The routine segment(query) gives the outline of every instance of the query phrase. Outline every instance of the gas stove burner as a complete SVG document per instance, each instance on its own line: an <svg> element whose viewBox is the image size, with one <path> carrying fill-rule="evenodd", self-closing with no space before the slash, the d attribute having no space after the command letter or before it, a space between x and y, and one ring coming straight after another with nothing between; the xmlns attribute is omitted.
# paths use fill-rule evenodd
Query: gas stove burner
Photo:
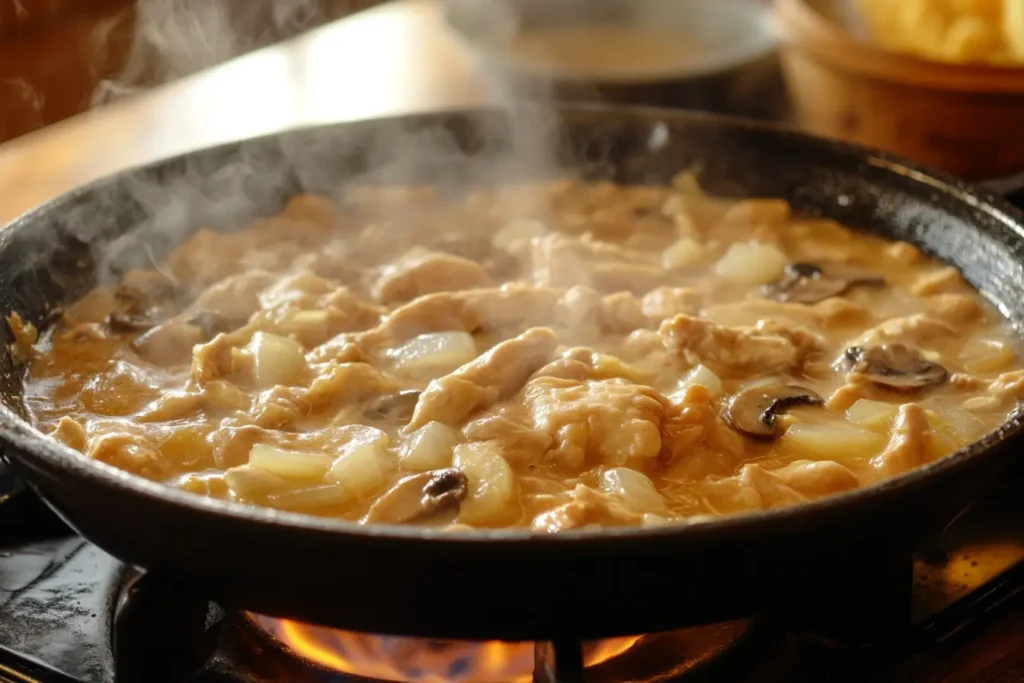
<svg viewBox="0 0 1024 683"><path fill-rule="evenodd" d="M252 624L278 647L313 668L369 679L397 683L491 683L524 682L565 683L584 679L589 682L632 680L676 680L687 673L704 668L717 658L739 646L749 630L749 622L741 621L652 635L620 637L581 643L577 641L520 642L443 640L362 634L254 614L246 614Z"/></svg>

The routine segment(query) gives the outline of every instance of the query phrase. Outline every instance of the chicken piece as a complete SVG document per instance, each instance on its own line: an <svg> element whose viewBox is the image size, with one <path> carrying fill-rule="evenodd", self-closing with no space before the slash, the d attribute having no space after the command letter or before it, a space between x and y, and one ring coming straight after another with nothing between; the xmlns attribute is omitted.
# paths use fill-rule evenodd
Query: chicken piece
<svg viewBox="0 0 1024 683"><path fill-rule="evenodd" d="M125 429L123 425L99 425L94 423L92 430L99 432L91 436L86 454L87 457L139 475L151 479L163 479L167 471L167 464L160 456L158 451L145 434L132 432Z"/></svg>
<svg viewBox="0 0 1024 683"><path fill-rule="evenodd" d="M12 312L7 319L8 326L15 341L9 347L11 358L16 363L26 363L33 357L34 347L38 338L38 332L35 326L29 322L25 322L17 312Z"/></svg>
<svg viewBox="0 0 1024 683"><path fill-rule="evenodd" d="M187 324L180 316L165 321L154 327L136 339L132 345L140 357L153 364L165 367L188 363L193 357L193 348L204 341L203 332L200 327Z"/></svg>
<svg viewBox="0 0 1024 683"><path fill-rule="evenodd" d="M780 478L773 473L756 464L749 464L742 467L737 478L740 484L756 491L760 499L760 508L765 509L787 505L798 504L807 500L806 496L796 491Z"/></svg>
<svg viewBox="0 0 1024 683"><path fill-rule="evenodd" d="M67 416L63 416L59 421L54 430L50 435L54 439L75 450L84 453L87 446L87 435L85 430L79 422Z"/></svg>
<svg viewBox="0 0 1024 683"><path fill-rule="evenodd" d="M466 424L462 431L468 441L492 441L498 443L503 457L516 466L523 466L533 463L538 463L554 444L554 438L549 434L513 418L500 409L496 414L481 417Z"/></svg>
<svg viewBox="0 0 1024 683"><path fill-rule="evenodd" d="M741 301L710 306L703 311L702 317L718 325L731 326L752 326L763 320L782 321L813 329L821 328L823 321L822 317L814 307L796 303L778 302L766 299L749 299Z"/></svg>
<svg viewBox="0 0 1024 683"><path fill-rule="evenodd" d="M666 349L672 354L685 357L689 362L723 367L733 371L766 374L792 371L799 368L809 360L824 353L824 342L815 335L798 328L790 328L778 323L751 328L720 326L705 320L683 315L679 315L661 324L659 331Z"/></svg>
<svg viewBox="0 0 1024 683"><path fill-rule="evenodd" d="M230 320L244 321L261 308L260 293L274 282L274 276L266 271L249 270L242 273L229 276L211 285L200 294L189 308L190 313L206 312L219 314Z"/></svg>
<svg viewBox="0 0 1024 683"><path fill-rule="evenodd" d="M609 292L625 291L635 295L641 295L659 286L664 280L666 276L666 271L658 266L636 263L627 263L614 262L596 264L591 268L588 279L590 284L598 291ZM563 284L578 284L571 282L567 282Z"/></svg>
<svg viewBox="0 0 1024 683"><path fill-rule="evenodd" d="M577 238L560 233L553 233L532 242L531 258L535 285L550 287L566 287L576 285L587 285L603 291L634 290L635 283L642 279L647 285L665 275L649 254L629 251L616 244L594 240L588 235ZM613 265L623 266L623 268L607 268Z"/></svg>
<svg viewBox="0 0 1024 683"><path fill-rule="evenodd" d="M988 393L1002 401L1013 400L1018 401L1024 399L1024 370L1015 370L1000 374L988 387Z"/></svg>
<svg viewBox="0 0 1024 683"><path fill-rule="evenodd" d="M642 298L641 306L643 315L650 319L658 322L679 314L696 315L702 304L702 295L697 290L689 288L661 286L651 290ZM638 326L631 329L639 329Z"/></svg>
<svg viewBox="0 0 1024 683"><path fill-rule="evenodd" d="M531 525L533 531L552 533L594 525L609 526L639 524L644 515L632 512L611 496L581 484L572 491L572 501L536 516Z"/></svg>
<svg viewBox="0 0 1024 683"><path fill-rule="evenodd" d="M671 404L660 394L649 387L618 379L577 381L545 377L530 380L524 391L524 399L533 427L549 434L556 442L551 456L557 466L572 471L580 471L591 465L621 466L631 462L643 463L657 458L662 450L661 430L672 410Z"/></svg>
<svg viewBox="0 0 1024 683"><path fill-rule="evenodd" d="M463 290L491 286L493 282L490 276L482 266L474 261L447 253L429 253L406 257L384 268L379 278L373 287L373 296L380 303L386 305L398 302L406 302L428 293Z"/></svg>
<svg viewBox="0 0 1024 683"><path fill-rule="evenodd" d="M871 465L882 478L892 477L924 464L930 460L932 449L931 429L924 409L919 404L909 403L901 406L894 420L891 438L883 452L871 459Z"/></svg>
<svg viewBox="0 0 1024 683"><path fill-rule="evenodd" d="M821 461L799 460L777 469L772 470L768 473L798 493L808 497L819 497L857 488L862 484L860 478L849 468L835 461Z"/></svg>
<svg viewBox="0 0 1024 683"><path fill-rule="evenodd" d="M743 437L728 425L721 417L718 405L708 389L700 385L690 385L681 396L674 396L673 400L679 411L664 427L662 459L670 469L666 473L674 478L691 481L699 481L710 476L724 476L735 471L738 464L746 455L747 445Z"/></svg>
<svg viewBox="0 0 1024 683"><path fill-rule="evenodd" d="M911 287L912 293L918 296L925 296L961 290L966 286L962 276L958 269L950 265L920 276Z"/></svg>
<svg viewBox="0 0 1024 683"><path fill-rule="evenodd" d="M294 387L276 386L259 394L254 407L255 424L270 429L279 429L286 426L292 426L305 417L357 403L376 397L389 395L398 391L399 387L396 381L372 366L364 363L346 363L330 362L312 369L315 377L308 387Z"/></svg>
<svg viewBox="0 0 1024 683"><path fill-rule="evenodd" d="M957 335L957 330L949 325L926 314L915 314L907 316L889 319L865 332L855 340L851 342L846 346L861 346L866 347L875 346L890 342L897 342L909 345L927 348L929 342L937 338L953 337Z"/></svg>
<svg viewBox="0 0 1024 683"><path fill-rule="evenodd" d="M946 293L932 296L924 300L927 313L940 320L951 325L963 325L974 322L982 316L983 310L976 298L965 294Z"/></svg>
<svg viewBox="0 0 1024 683"><path fill-rule="evenodd" d="M600 353L584 347L576 347L567 350L559 357L538 370L531 379L539 377L550 377L573 380L623 378L638 384L650 384L654 378L647 373L624 362L618 357Z"/></svg>
<svg viewBox="0 0 1024 683"><path fill-rule="evenodd" d="M360 338L360 343L377 344L392 346L425 333L456 330L479 331L500 336L550 321L565 291L557 289L539 288L523 285L507 285L496 289L484 289L428 294L394 310L379 326Z"/></svg>
<svg viewBox="0 0 1024 683"><path fill-rule="evenodd" d="M599 325L602 331L614 334L626 334L641 328L651 327L650 319L644 312L643 303L627 290L606 295L600 299L600 310L598 316Z"/></svg>
<svg viewBox="0 0 1024 683"><path fill-rule="evenodd" d="M809 306L820 318L823 327L836 327L857 325L862 324L871 319L872 315L868 309L845 298L833 297Z"/></svg>
<svg viewBox="0 0 1024 683"><path fill-rule="evenodd" d="M237 356L237 350L228 336L224 334L220 334L208 343L198 345L194 348L189 383L191 387L200 388L210 381L230 377L235 373L239 360Z"/></svg>
<svg viewBox="0 0 1024 683"><path fill-rule="evenodd" d="M901 265L910 266L918 264L927 259L922 251L910 243L904 242L895 242L885 246L885 251L888 257Z"/></svg>
<svg viewBox="0 0 1024 683"><path fill-rule="evenodd" d="M515 338L500 343L485 353L446 376L432 381L420 396L408 429L414 430L431 421L437 421L455 427L473 412L485 406L506 398L517 392L530 375L549 361L558 343L554 332L546 328L533 328Z"/></svg>

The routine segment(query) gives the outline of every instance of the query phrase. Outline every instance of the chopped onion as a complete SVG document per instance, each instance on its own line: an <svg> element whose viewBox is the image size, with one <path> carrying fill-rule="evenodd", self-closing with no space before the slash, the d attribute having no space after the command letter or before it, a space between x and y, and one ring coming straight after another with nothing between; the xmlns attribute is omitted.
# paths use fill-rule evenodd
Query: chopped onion
<svg viewBox="0 0 1024 683"><path fill-rule="evenodd" d="M273 507L288 509L305 509L346 504L353 500L353 494L343 485L324 485L314 487L291 490L266 497L267 503Z"/></svg>
<svg viewBox="0 0 1024 683"><path fill-rule="evenodd" d="M265 332L256 332L247 347L254 360L254 377L258 387L267 388L279 385L293 386L302 382L307 371L303 348L300 344L288 338Z"/></svg>
<svg viewBox="0 0 1024 683"><path fill-rule="evenodd" d="M451 464L453 450L458 444L460 440L459 432L452 428L439 422L432 421L415 431L406 439L399 453L400 464L403 470L415 472L420 472L445 468Z"/></svg>
<svg viewBox="0 0 1024 683"><path fill-rule="evenodd" d="M423 334L388 352L388 356L394 361L397 370L410 374L436 376L447 373L476 358L477 354L476 343L471 335L463 331L452 331Z"/></svg>
<svg viewBox="0 0 1024 683"><path fill-rule="evenodd" d="M459 523L474 524L486 523L498 519L506 512L514 494L515 484L513 471L500 452L493 444L484 441L458 445L455 449L453 464L465 474L469 483L469 492L467 498L463 501L458 519Z"/></svg>
<svg viewBox="0 0 1024 683"><path fill-rule="evenodd" d="M689 386L698 385L705 387L710 395L717 398L725 392L721 379L713 372L704 365L697 365L690 370L680 381L675 392L668 397L673 404L682 404Z"/></svg>
<svg viewBox="0 0 1024 683"><path fill-rule="evenodd" d="M866 428L876 430L887 428L893 417L897 414L899 406L889 403L865 399L858 399L847 411L847 416L851 422Z"/></svg>
<svg viewBox="0 0 1024 683"><path fill-rule="evenodd" d="M874 454L884 440L882 436L876 433L860 429L844 422L835 421L827 423L797 423L789 427L780 441L780 446L793 448L814 459L820 460L825 459L840 460L846 458L854 458Z"/></svg>
<svg viewBox="0 0 1024 683"><path fill-rule="evenodd" d="M970 373L984 373L1001 371L1014 360L1014 353L1010 345L1003 341L986 339L973 339L965 344L961 352L960 357L966 371Z"/></svg>
<svg viewBox="0 0 1024 683"><path fill-rule="evenodd" d="M248 463L250 467L266 470L285 477L308 479L321 479L331 466L333 461L331 457L323 454L307 453L283 450L266 444L254 444L250 451Z"/></svg>
<svg viewBox="0 0 1024 683"><path fill-rule="evenodd" d="M671 270L688 266L700 260L704 252L702 245L694 239L689 237L683 237L678 240L666 248L662 253L661 259L662 267L667 270Z"/></svg>
<svg viewBox="0 0 1024 683"><path fill-rule="evenodd" d="M331 311L318 309L316 310L300 310L287 317L280 325L280 330L289 335L294 335L305 347L310 348L317 346L325 341L330 335Z"/></svg>
<svg viewBox="0 0 1024 683"><path fill-rule="evenodd" d="M334 461L325 478L328 481L340 484L351 493L353 497L365 497L374 493L386 484L392 469L391 455L387 452L387 446L390 440L384 432L370 428L365 428L368 432L342 446L342 452Z"/></svg>
<svg viewBox="0 0 1024 683"><path fill-rule="evenodd" d="M517 243L526 242L536 237L542 237L548 232L543 223L535 220L515 220L510 222L496 232L493 237L493 243L496 247L507 250L514 247Z"/></svg>
<svg viewBox="0 0 1024 683"><path fill-rule="evenodd" d="M230 490L239 497L243 499L251 499L265 496L270 493L283 491L294 485L294 480L289 480L270 471L244 465L227 469L224 474L224 480Z"/></svg>
<svg viewBox="0 0 1024 683"><path fill-rule="evenodd" d="M713 267L714 274L742 284L753 285L766 284L777 280L782 276L787 264L787 257L774 245L753 241L733 244Z"/></svg>
<svg viewBox="0 0 1024 683"><path fill-rule="evenodd" d="M602 491L619 497L623 505L631 511L639 514L665 511L667 507L664 499L647 476L633 469L625 467L617 467L605 471L601 478L600 487Z"/></svg>

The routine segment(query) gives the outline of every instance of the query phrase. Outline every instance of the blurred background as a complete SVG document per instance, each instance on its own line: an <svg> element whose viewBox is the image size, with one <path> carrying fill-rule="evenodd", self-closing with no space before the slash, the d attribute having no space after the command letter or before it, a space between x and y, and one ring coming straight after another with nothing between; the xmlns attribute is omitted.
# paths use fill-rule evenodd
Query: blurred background
<svg viewBox="0 0 1024 683"><path fill-rule="evenodd" d="M315 52L307 35L322 44L339 43L323 54L345 57L316 65L318 89L330 85L330 73L348 85L357 70L373 88L347 91L349 99L380 97L442 106L452 90L462 93L487 85L488 97L583 100L666 105L780 121L817 133L884 148L973 179L998 178L1024 169L1024 0L517 0L19 0L1 0L0 19L0 142L10 140L89 110L175 82L263 48L286 50L298 38L307 56ZM309 82L309 64L293 69L292 80ZM360 14L358 28L340 29ZM442 81L439 92L423 94ZM354 47L339 52L341 41Z"/></svg>

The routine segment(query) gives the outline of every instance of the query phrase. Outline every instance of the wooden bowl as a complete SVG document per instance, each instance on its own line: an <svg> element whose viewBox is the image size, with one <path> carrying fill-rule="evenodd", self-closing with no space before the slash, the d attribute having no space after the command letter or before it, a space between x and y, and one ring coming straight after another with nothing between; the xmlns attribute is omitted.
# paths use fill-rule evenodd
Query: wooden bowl
<svg viewBox="0 0 1024 683"><path fill-rule="evenodd" d="M895 53L857 38L838 23L825 18L829 3L818 0L775 0L774 14L782 45L782 64L797 123L809 131L892 151L917 161L975 180L1000 177L1024 170L1024 68L947 64Z"/></svg>

